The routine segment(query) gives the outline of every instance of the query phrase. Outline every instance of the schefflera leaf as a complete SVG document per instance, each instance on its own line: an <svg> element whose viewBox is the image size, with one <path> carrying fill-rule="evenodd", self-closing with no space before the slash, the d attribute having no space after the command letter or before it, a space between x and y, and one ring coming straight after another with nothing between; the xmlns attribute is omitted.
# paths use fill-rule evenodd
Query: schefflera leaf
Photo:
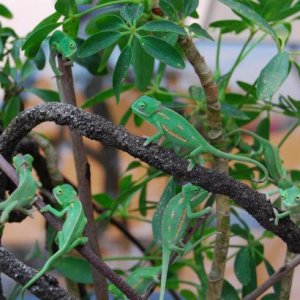
<svg viewBox="0 0 300 300"><path fill-rule="evenodd" d="M113 75L113 87L116 98L117 103L119 103L120 97L120 91L122 83L122 82L125 78L128 72L132 59L132 50L131 45L128 45L123 48L119 57L116 64Z"/></svg>
<svg viewBox="0 0 300 300"><path fill-rule="evenodd" d="M289 55L286 51L276 54L262 70L259 76L257 83L257 98L264 100L270 99L279 88L287 77L289 72Z"/></svg>

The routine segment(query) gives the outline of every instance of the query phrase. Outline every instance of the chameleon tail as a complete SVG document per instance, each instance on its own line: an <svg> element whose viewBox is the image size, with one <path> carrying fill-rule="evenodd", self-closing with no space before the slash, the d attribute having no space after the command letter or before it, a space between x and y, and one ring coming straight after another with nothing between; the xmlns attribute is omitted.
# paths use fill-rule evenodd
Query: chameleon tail
<svg viewBox="0 0 300 300"><path fill-rule="evenodd" d="M170 256L171 252L167 249L163 249L162 265L161 282L160 291L160 295L159 300L164 300L164 296L166 287L167 276L169 264Z"/></svg>
<svg viewBox="0 0 300 300"><path fill-rule="evenodd" d="M54 261L58 258L65 252L65 248L68 246L66 244L66 246L62 248L59 250L49 258L41 270L28 282L26 284L22 289L20 293L21 299L23 300L24 298L24 294L26 290L27 289L34 283L44 275L50 268Z"/></svg>

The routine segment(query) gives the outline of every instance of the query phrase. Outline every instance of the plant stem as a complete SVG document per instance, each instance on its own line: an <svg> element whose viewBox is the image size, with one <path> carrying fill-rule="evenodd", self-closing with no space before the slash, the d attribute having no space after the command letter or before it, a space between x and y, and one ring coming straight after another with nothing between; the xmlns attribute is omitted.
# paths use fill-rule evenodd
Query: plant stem
<svg viewBox="0 0 300 300"><path fill-rule="evenodd" d="M101 254L98 242L97 230L94 222L92 201L91 197L90 176L90 167L87 158L82 138L78 133L71 131L70 134L76 172L78 191L79 198L83 206L85 214L88 220L85 231L88 238L88 243L95 254L101 258ZM58 77L57 83L58 83L59 94L62 102L76 106L76 99L71 68L70 63L65 61L61 56L58 56L58 67L62 75ZM106 280L95 268L92 268L92 273L96 298L100 300L108 300L108 294Z"/></svg>
<svg viewBox="0 0 300 300"><path fill-rule="evenodd" d="M292 133L299 125L299 121L297 121L288 131L286 134L279 143L277 147L280 148Z"/></svg>

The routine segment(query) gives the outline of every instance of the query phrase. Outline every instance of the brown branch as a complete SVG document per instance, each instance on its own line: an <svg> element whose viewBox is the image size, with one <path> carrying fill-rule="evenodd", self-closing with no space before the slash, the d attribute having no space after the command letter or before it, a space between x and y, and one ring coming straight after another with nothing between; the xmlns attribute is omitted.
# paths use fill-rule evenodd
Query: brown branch
<svg viewBox="0 0 300 300"><path fill-rule="evenodd" d="M292 261L282 267L276 272L271 275L273 276L270 276L268 280L267 280L259 287L251 293L242 299L244 300L254 300L258 298L261 295L268 289L274 285L275 283L279 281L291 271L300 264L300 255L297 255Z"/></svg>
<svg viewBox="0 0 300 300"><path fill-rule="evenodd" d="M287 217L281 220L277 227L274 223L273 205L267 200L265 194L260 193L252 189L244 183L236 181L225 174L219 171L197 166L190 172L187 171L188 161L177 156L172 150L163 148L155 144L151 144L146 147L143 146L145 139L131 134L124 128L120 126L116 126L103 118L70 105L58 103L47 103L49 104L40 105L24 111L17 116L0 136L0 152L5 156L10 156L16 144L37 125L47 121L53 121L60 125L68 125L71 130L75 130L82 135L94 140L98 140L105 145L113 146L128 153L133 156L164 172L192 183L199 186L212 193L226 195L235 201L237 205L241 206L261 224L265 229L269 230L282 239L287 245L291 252L300 253L300 228Z"/></svg>
<svg viewBox="0 0 300 300"><path fill-rule="evenodd" d="M87 220L88 220L85 231L88 238L88 243L92 250L101 258L100 248L98 242L98 237L93 215L93 211L91 195L90 176L90 166L88 162L87 157L82 138L77 132L71 131L70 133L77 180L78 194L79 198L82 203ZM57 80L60 97L62 102L76 106L76 99L74 87L72 71L70 62L66 61L59 55L58 58L58 68L62 74ZM92 268L92 273L96 298L100 300L108 300L108 292L105 278L94 268Z"/></svg>

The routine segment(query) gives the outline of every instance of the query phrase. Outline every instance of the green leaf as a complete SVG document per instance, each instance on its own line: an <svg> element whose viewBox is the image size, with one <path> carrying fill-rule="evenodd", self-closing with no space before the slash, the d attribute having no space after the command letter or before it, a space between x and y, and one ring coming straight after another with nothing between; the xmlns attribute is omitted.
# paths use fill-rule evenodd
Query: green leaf
<svg viewBox="0 0 300 300"><path fill-rule="evenodd" d="M88 108L96 104L101 103L108 99L109 98L114 96L114 90L112 89L107 89L107 90L100 92L88 99L81 107L82 108ZM120 92L124 92L129 90L133 88L135 86L132 84L126 84L121 87Z"/></svg>
<svg viewBox="0 0 300 300"><path fill-rule="evenodd" d="M267 118L262 119L257 126L255 132L258 135L268 140L270 139L270 118L266 117ZM259 142L258 145L256 146L259 146Z"/></svg>
<svg viewBox="0 0 300 300"><path fill-rule="evenodd" d="M33 58L37 53L39 49L41 44L43 41L48 35L50 33L56 28L62 24L58 22L59 23L55 23L43 26L36 30L31 33L26 39L22 47L23 50L25 50L25 55L30 58Z"/></svg>
<svg viewBox="0 0 300 300"><path fill-rule="evenodd" d="M47 25L53 24L56 23L61 16L61 14L57 12L56 12L52 14L47 17L38 23L34 28L31 33L32 33L37 30Z"/></svg>
<svg viewBox="0 0 300 300"><path fill-rule="evenodd" d="M153 57L148 54L140 45L139 41L135 38L133 41L133 62L132 60L135 77L135 83L137 88L141 91L145 91L150 84L151 79L152 79L154 67L154 61Z"/></svg>
<svg viewBox="0 0 300 300"><path fill-rule="evenodd" d="M188 27L194 34L195 32L196 37L199 38L203 38L201 37L208 39L212 41L214 41L212 37L209 35L207 31L202 28L199 24L195 23L194 23Z"/></svg>
<svg viewBox="0 0 300 300"><path fill-rule="evenodd" d="M239 224L232 224L230 227L231 232L236 236L238 236L246 240L250 239L249 238L249 233L246 229L242 228Z"/></svg>
<svg viewBox="0 0 300 300"><path fill-rule="evenodd" d="M205 94L203 88L199 86L195 86L193 85L189 87L189 94L191 98L197 101L204 101L205 97Z"/></svg>
<svg viewBox="0 0 300 300"><path fill-rule="evenodd" d="M242 247L238 252L235 259L234 266L235 273L238 279L241 283L241 284L246 285L250 282L251 278L251 274L250 265L251 256L250 251L248 247Z"/></svg>
<svg viewBox="0 0 300 300"><path fill-rule="evenodd" d="M11 83L11 82L7 74L3 72L0 71L0 79L1 87L3 88L7 88Z"/></svg>
<svg viewBox="0 0 300 300"><path fill-rule="evenodd" d="M169 2L166 0L160 0L159 2L159 6L162 11L166 16L170 17L171 20L177 20L178 18L175 7Z"/></svg>
<svg viewBox="0 0 300 300"><path fill-rule="evenodd" d="M55 7L56 11L63 15L64 16L69 17L76 13L77 13L77 8L75 0L57 0L56 4L55 2Z"/></svg>
<svg viewBox="0 0 300 300"><path fill-rule="evenodd" d="M123 48L119 57L116 64L113 75L113 88L116 98L117 103L119 103L120 97L120 93L122 81L124 80L126 76L132 60L132 49L130 45L127 45L127 46Z"/></svg>
<svg viewBox="0 0 300 300"><path fill-rule="evenodd" d="M235 0L219 0L219 1L228 6L234 11L241 15L245 18L253 22L254 24L258 26L263 30L271 35L275 41L277 41L277 37L274 31L270 25L262 17L249 7Z"/></svg>
<svg viewBox="0 0 300 300"><path fill-rule="evenodd" d="M90 35L101 32L108 31L117 31L123 28L125 24L124 22L119 16L115 15L109 15L105 14L107 15L100 15L90 20L85 29L86 33Z"/></svg>
<svg viewBox="0 0 300 300"><path fill-rule="evenodd" d="M27 59L23 66L22 65L21 74L21 80L24 80L30 76L36 69L32 61L28 59Z"/></svg>
<svg viewBox="0 0 300 300"><path fill-rule="evenodd" d="M85 260L79 257L71 256L65 256L57 260L54 264L55 268L65 277L75 282L85 284L89 284L93 283L92 272L90 264Z"/></svg>
<svg viewBox="0 0 300 300"><path fill-rule="evenodd" d="M233 118L241 120L248 120L250 119L248 115L239 109L234 106L227 103L221 103L221 112L226 115Z"/></svg>
<svg viewBox="0 0 300 300"><path fill-rule="evenodd" d="M94 35L93 35L86 40L79 49L77 54L79 58L82 58L90 56L111 45L114 43L121 37L121 33L117 32L101 32Z"/></svg>
<svg viewBox="0 0 300 300"><path fill-rule="evenodd" d="M125 171L126 172L130 170L134 169L141 166L141 162L139 161L131 161L133 162L129 163Z"/></svg>
<svg viewBox="0 0 300 300"><path fill-rule="evenodd" d="M72 17L69 21L63 24L63 29L64 33L68 34L70 36L75 40L77 36L79 28L80 20L81 19L77 18Z"/></svg>
<svg viewBox="0 0 300 300"><path fill-rule="evenodd" d="M224 280L223 285L222 291L222 295L221 299L224 300L239 300L240 298L236 289L226 280Z"/></svg>
<svg viewBox="0 0 300 300"><path fill-rule="evenodd" d="M120 10L120 14L124 20L130 24L132 24L138 20L142 15L144 10L144 5L142 4L133 4L129 5L124 5Z"/></svg>
<svg viewBox="0 0 300 300"><path fill-rule="evenodd" d="M146 216L147 214L147 204L146 200L147 190L147 185L145 184L141 190L139 198L139 211L142 216Z"/></svg>
<svg viewBox="0 0 300 300"><path fill-rule="evenodd" d="M3 116L3 124L4 128L6 128L14 117L17 116L21 109L21 98L18 96L12 96L7 102L5 105Z"/></svg>
<svg viewBox="0 0 300 300"><path fill-rule="evenodd" d="M187 1L182 1L182 10L185 17L186 17L192 14L197 8L199 4L199 0L189 0Z"/></svg>
<svg viewBox="0 0 300 300"><path fill-rule="evenodd" d="M264 67L259 76L257 83L257 96L259 99L266 100L270 99L279 88L287 77L289 72L289 54L286 52L280 52L274 56L268 64Z"/></svg>
<svg viewBox="0 0 300 300"><path fill-rule="evenodd" d="M0 4L0 15L6 18L11 19L13 16L11 12L7 7L2 4Z"/></svg>
<svg viewBox="0 0 300 300"><path fill-rule="evenodd" d="M41 70L45 67L46 59L45 53L43 49L42 50L41 46L33 60L36 66L39 70Z"/></svg>
<svg viewBox="0 0 300 300"><path fill-rule="evenodd" d="M184 298L182 299L191 300L196 300L198 299L194 293L189 290L185 289L180 291L180 295Z"/></svg>
<svg viewBox="0 0 300 300"><path fill-rule="evenodd" d="M101 193L99 194L93 195L93 199L102 207L106 209L111 209L114 201L114 199L107 194L105 193Z"/></svg>
<svg viewBox="0 0 300 300"><path fill-rule="evenodd" d="M175 47L174 47L168 43L156 37L148 36L144 36L139 38L139 41L144 50L150 55L162 62L167 64L175 68L179 68L182 69L186 66L181 56Z"/></svg>
<svg viewBox="0 0 300 300"><path fill-rule="evenodd" d="M144 30L154 32L171 32L186 36L187 34L185 30L181 27L174 23L166 20L156 20L144 24L144 25L138 28L138 30Z"/></svg>
<svg viewBox="0 0 300 300"><path fill-rule="evenodd" d="M228 33L233 32L237 34L241 33L243 31L248 28L246 23L242 21L238 20L230 19L228 20L224 20L216 21L210 24L209 26L215 28L220 28L222 33L224 34Z"/></svg>
<svg viewBox="0 0 300 300"><path fill-rule="evenodd" d="M39 97L46 102L60 102L60 98L58 93L56 91L44 89L34 88L26 88L25 91L28 92L32 93Z"/></svg>
<svg viewBox="0 0 300 300"><path fill-rule="evenodd" d="M273 275L275 271L271 264L270 264L268 260L264 259L263 261L266 269L269 276L272 276ZM280 289L281 291L280 285L281 287L280 281L276 283L273 286L274 289L276 294L277 294L277 297L280 293Z"/></svg>
<svg viewBox="0 0 300 300"><path fill-rule="evenodd" d="M129 107L122 117L119 123L121 126L125 126L125 125L128 121L132 113L131 107Z"/></svg>

